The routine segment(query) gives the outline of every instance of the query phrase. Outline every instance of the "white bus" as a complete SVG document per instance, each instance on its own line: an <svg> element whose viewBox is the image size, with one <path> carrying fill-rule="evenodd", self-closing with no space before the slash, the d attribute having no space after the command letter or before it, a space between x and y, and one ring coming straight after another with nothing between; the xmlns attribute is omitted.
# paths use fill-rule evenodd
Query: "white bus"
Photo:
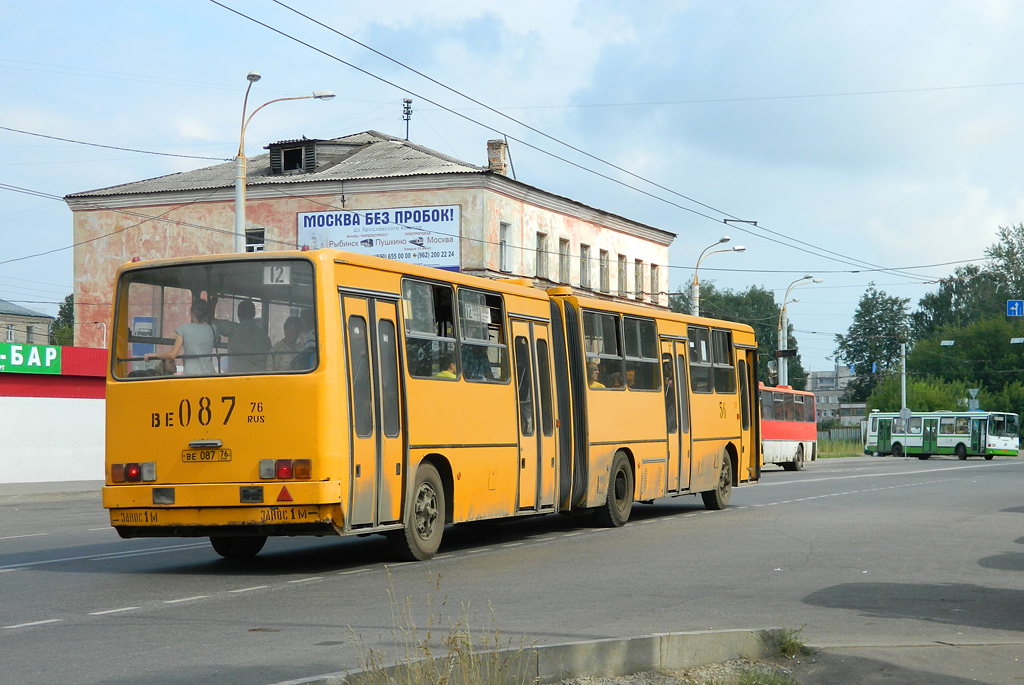
<svg viewBox="0 0 1024 685"><path fill-rule="evenodd" d="M1019 448L1019 420L1017 414L1000 412L971 411L967 412L937 412L913 413L906 421L896 413L872 412L869 417L864 449L865 454L902 456L913 455L923 460L933 455L954 455L964 461L969 456L982 456L989 461L995 456L1017 456Z"/></svg>

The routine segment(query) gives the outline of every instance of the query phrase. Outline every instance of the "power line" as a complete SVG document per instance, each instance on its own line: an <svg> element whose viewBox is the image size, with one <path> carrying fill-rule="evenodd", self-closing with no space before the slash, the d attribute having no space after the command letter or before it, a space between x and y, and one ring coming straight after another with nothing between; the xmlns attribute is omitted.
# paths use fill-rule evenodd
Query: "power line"
<svg viewBox="0 0 1024 685"><path fill-rule="evenodd" d="M114 146L71 139L42 134L3 126L0 126L0 130L36 137L81 145L135 153L171 157L195 159L221 161L231 161L232 158L223 158L203 156L158 152Z"/></svg>
<svg viewBox="0 0 1024 685"><path fill-rule="evenodd" d="M502 135L544 155L667 204L718 223L725 221L700 211L680 204L577 163L538 147L442 105L438 102L399 85L255 18L215 0L209 0L214 4L284 37L351 68L365 75L437 106L454 115L488 130ZM758 228L796 244L792 244L737 226L738 230L753 236L822 258L854 266L869 266L875 268L885 268L860 260L852 261L839 253L785 235L763 227ZM547 138L662 190L712 211L736 219L731 214L700 202L577 148L489 107L491 111ZM486 105L365 45L368 49L477 104ZM329 26L274 0L279 5L349 40L354 40ZM916 274L893 273L916 280L925 278ZM806 245L809 249L798 245Z"/></svg>

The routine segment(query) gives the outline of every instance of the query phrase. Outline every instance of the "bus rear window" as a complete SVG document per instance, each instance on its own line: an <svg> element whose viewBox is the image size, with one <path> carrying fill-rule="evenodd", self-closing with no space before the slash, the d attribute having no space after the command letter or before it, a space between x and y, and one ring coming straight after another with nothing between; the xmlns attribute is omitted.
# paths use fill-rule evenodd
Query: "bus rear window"
<svg viewBox="0 0 1024 685"><path fill-rule="evenodd" d="M305 260L268 259L196 263L129 270L122 275L118 285L114 327L113 377L120 379L135 379L222 375L245 375L307 371L317 365L317 333L312 262Z"/></svg>

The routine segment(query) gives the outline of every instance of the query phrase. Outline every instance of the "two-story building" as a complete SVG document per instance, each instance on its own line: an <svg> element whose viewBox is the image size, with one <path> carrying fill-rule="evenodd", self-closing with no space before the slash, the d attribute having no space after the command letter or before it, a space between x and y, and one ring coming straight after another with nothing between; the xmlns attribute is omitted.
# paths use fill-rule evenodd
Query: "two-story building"
<svg viewBox="0 0 1024 685"><path fill-rule="evenodd" d="M489 141L486 166L476 166L404 140L372 131L329 140L295 139L269 144L267 153L247 160L244 248L249 251L322 247L335 247L492 277L528 277L540 287L563 285L601 297L622 298L666 307L668 302L668 248L675 234L585 205L509 177L505 141ZM126 260L234 252L235 162L66 196L73 214L76 323L109 322L115 271ZM78 325L75 344L94 347L102 345L102 327Z"/></svg>

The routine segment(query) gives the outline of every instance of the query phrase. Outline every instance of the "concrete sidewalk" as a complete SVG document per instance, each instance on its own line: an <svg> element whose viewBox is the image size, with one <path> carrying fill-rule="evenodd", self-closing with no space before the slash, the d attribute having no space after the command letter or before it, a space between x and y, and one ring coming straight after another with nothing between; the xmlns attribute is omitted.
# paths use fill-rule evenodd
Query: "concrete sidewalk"
<svg viewBox="0 0 1024 685"><path fill-rule="evenodd" d="M0 505L22 502L43 501L58 499L100 499L104 480L90 480L88 481L67 481L24 483L0 483Z"/></svg>
<svg viewBox="0 0 1024 685"><path fill-rule="evenodd" d="M988 685L1005 685L1024 682L1024 643L1010 644L967 644L951 645L935 643L915 646L872 646L860 647L826 646L810 647L815 653L797 658L800 662L793 672L801 685L833 685L837 683L848 683L862 685L959 685L965 683L980 683Z"/></svg>

